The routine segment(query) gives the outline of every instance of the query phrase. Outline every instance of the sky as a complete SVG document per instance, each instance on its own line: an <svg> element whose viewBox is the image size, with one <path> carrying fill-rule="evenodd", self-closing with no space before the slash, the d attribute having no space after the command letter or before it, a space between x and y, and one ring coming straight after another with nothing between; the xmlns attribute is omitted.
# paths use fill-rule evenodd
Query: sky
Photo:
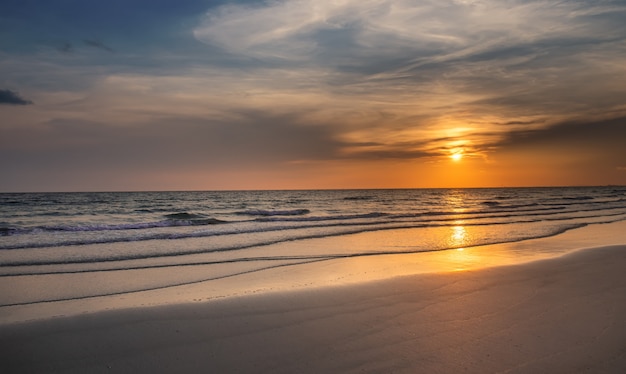
<svg viewBox="0 0 626 374"><path fill-rule="evenodd" d="M626 177L626 0L176 0L1 0L0 5L0 192L265 189L492 187L509 186L625 185Z"/></svg>

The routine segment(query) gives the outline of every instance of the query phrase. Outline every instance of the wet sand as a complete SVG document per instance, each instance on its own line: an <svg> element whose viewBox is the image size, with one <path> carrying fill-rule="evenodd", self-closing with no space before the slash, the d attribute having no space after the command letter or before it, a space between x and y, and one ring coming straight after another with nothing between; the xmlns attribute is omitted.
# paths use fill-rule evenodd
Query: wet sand
<svg viewBox="0 0 626 374"><path fill-rule="evenodd" d="M29 322L0 325L0 373L51 373L55 372L94 373L160 373L164 372L293 373L365 372L446 373L527 373L626 372L626 245L582 250L557 258L514 265L461 271L411 275L355 284L229 298L198 303L118 310Z"/></svg>

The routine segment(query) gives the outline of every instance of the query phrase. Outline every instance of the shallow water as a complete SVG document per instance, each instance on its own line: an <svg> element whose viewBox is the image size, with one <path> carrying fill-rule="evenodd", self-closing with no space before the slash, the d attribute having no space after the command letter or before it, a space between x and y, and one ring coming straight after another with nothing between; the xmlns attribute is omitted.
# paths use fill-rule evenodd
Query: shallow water
<svg viewBox="0 0 626 374"><path fill-rule="evenodd" d="M223 279L232 280L245 274L260 274L271 269L296 269L307 264L397 254L443 252L489 244L519 242L551 236L586 226L626 220L626 187L588 187L581 188L432 189L428 190L259 191L8 194L0 194L0 308L111 295L131 295L135 292ZM532 257L533 252L546 250L530 247L517 254L521 257Z"/></svg>

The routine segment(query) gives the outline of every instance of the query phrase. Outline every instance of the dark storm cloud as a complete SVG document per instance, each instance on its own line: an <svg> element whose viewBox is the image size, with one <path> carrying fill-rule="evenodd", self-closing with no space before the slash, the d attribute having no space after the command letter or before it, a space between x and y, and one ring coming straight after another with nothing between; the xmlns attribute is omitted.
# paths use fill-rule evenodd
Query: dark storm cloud
<svg viewBox="0 0 626 374"><path fill-rule="evenodd" d="M16 92L6 89L0 89L0 104L17 105L28 105L33 104L32 101L23 98Z"/></svg>

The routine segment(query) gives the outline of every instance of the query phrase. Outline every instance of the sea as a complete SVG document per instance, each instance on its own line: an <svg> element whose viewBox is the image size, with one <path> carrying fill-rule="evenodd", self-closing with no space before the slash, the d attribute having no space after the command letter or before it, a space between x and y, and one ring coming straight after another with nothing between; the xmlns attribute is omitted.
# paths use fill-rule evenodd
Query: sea
<svg viewBox="0 0 626 374"><path fill-rule="evenodd" d="M146 192L24 193L0 193L0 308L121 295L201 283L279 268L294 269L305 264L342 259L448 251L500 243L519 242L558 235L572 230L626 220L626 186L596 187L445 189L338 190Z"/></svg>

